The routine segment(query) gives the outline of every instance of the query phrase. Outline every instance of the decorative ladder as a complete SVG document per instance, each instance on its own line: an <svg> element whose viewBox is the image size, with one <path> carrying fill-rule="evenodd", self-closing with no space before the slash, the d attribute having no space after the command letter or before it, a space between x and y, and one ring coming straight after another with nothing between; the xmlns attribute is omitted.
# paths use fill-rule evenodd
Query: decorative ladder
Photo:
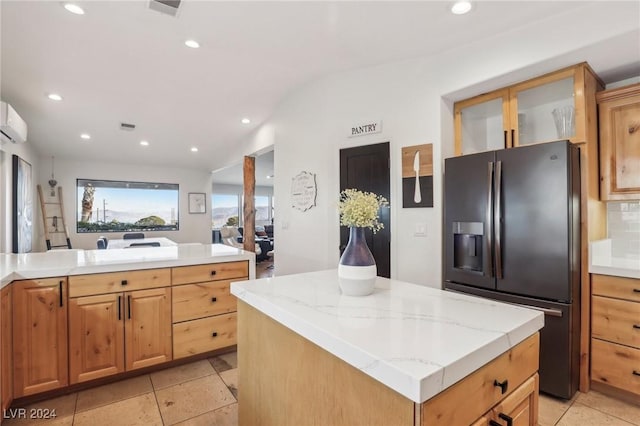
<svg viewBox="0 0 640 426"><path fill-rule="evenodd" d="M44 228L45 239L47 250L51 250L57 248L63 248L70 249L72 248L64 216L64 209L62 193L62 189L59 185L57 194L58 198L57 202L49 202L45 201L41 185L37 184L37 188L41 210ZM65 244L53 245L51 244L51 235L63 234L66 242ZM54 206L54 212L59 214L49 216L47 213L47 206ZM59 229L61 224L62 230ZM60 240L58 237L56 241ZM50 226L52 230L50 231Z"/></svg>

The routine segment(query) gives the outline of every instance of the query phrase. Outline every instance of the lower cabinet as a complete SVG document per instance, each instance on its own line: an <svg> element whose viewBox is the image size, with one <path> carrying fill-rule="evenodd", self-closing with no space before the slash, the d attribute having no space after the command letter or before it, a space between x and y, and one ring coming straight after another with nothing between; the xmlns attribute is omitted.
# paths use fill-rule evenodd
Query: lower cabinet
<svg viewBox="0 0 640 426"><path fill-rule="evenodd" d="M12 326L12 286L6 286L2 291L0 297L0 375L1 409L6 410L9 406L13 398L13 385Z"/></svg>
<svg viewBox="0 0 640 426"><path fill-rule="evenodd" d="M472 425L477 426L486 425L491 426L537 426L538 414L538 402L539 376L536 374L524 383L510 395L479 420Z"/></svg>
<svg viewBox="0 0 640 426"><path fill-rule="evenodd" d="M43 279L15 281L13 285L13 366L14 383L13 397L17 398L67 386L68 382L67 314L66 298L67 278L63 277Z"/></svg>
<svg viewBox="0 0 640 426"><path fill-rule="evenodd" d="M69 299L70 339L70 380L72 384L77 383L166 362L172 360L171 329L171 290L169 287L73 298Z"/></svg>

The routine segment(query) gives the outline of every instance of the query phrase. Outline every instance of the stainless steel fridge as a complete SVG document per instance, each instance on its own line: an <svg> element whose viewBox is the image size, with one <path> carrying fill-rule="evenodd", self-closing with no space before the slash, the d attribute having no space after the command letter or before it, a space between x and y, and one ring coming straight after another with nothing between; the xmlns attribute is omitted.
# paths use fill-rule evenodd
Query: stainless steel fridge
<svg viewBox="0 0 640 426"><path fill-rule="evenodd" d="M566 140L449 158L445 160L444 195L444 289L526 306L545 312L545 326L541 331L540 376L540 391L569 400L575 393L579 383L580 293L580 173L578 148Z"/></svg>

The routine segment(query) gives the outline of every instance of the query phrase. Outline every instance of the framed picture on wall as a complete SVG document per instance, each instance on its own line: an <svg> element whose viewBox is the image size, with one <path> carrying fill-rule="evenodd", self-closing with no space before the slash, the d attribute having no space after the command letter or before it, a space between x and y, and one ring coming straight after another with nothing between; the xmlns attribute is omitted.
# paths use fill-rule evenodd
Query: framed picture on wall
<svg viewBox="0 0 640 426"><path fill-rule="evenodd" d="M206 193L188 193L189 205L189 214L202 214L206 213Z"/></svg>
<svg viewBox="0 0 640 426"><path fill-rule="evenodd" d="M14 253L28 253L32 251L33 205L33 189L31 165L17 155L13 155L12 187L13 191L12 198L13 250Z"/></svg>

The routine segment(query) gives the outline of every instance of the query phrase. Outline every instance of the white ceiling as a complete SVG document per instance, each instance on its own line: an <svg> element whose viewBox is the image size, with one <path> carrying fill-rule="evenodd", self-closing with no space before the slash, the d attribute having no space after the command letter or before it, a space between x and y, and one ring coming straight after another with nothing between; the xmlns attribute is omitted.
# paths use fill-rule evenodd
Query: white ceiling
<svg viewBox="0 0 640 426"><path fill-rule="evenodd" d="M1 94L29 124L29 141L41 155L142 164L165 165L211 170L219 153L238 142L269 116L273 108L291 91L328 73L436 53L470 41L476 41L552 15L586 6L584 2L502 1L477 3L473 13L456 17L449 12L450 1L408 2L244 2L184 1L176 18L148 9L148 1L79 1L86 13L83 17L68 13L58 1L1 1ZM138 127L132 133L119 130L119 122L135 123ZM189 38L198 40L202 48L190 49L182 44ZM52 102L45 96L52 91L65 97L61 102ZM78 138L83 131L92 134L89 142ZM245 115L253 120L249 126L239 123ZM139 146L141 138L151 142L147 148ZM198 153L189 152L192 145L200 148Z"/></svg>
<svg viewBox="0 0 640 426"><path fill-rule="evenodd" d="M256 186L263 186L272 187L274 179L274 151L270 151L255 157L255 174ZM213 174L213 182L216 184L220 184L243 185L243 163L242 161L220 170L216 170Z"/></svg>

